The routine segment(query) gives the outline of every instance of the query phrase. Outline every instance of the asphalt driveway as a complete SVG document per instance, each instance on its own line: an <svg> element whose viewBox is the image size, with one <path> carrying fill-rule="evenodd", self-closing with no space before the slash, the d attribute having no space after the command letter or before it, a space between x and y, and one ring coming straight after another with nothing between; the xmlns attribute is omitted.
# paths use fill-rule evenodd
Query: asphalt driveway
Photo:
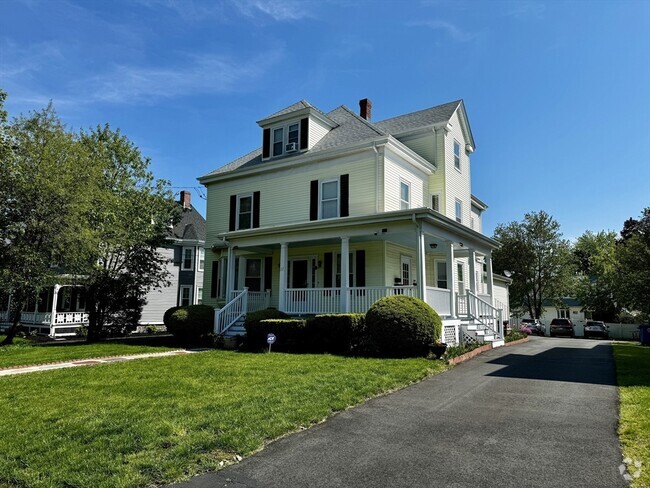
<svg viewBox="0 0 650 488"><path fill-rule="evenodd" d="M533 338L529 343L490 351L447 372L390 395L372 400L359 407L346 411L311 429L278 440L259 453L221 471L200 476L178 486L198 488L215 487L503 487L627 487L618 470L622 460L617 437L617 388L612 351L608 342L577 339Z"/></svg>

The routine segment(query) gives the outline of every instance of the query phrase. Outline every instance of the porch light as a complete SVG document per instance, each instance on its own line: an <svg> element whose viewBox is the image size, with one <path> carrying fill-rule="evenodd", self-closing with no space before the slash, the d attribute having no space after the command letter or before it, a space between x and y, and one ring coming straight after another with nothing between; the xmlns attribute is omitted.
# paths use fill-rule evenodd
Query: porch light
<svg viewBox="0 0 650 488"><path fill-rule="evenodd" d="M429 246L431 249L436 249L438 246L438 244L436 243L430 243Z"/></svg>

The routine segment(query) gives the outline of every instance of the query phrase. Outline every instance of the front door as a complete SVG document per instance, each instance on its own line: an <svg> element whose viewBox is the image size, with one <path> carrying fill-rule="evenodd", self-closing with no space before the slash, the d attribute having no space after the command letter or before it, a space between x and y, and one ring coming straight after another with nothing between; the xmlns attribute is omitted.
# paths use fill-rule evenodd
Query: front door
<svg viewBox="0 0 650 488"><path fill-rule="evenodd" d="M411 286L411 258L407 256L401 256L401 281L403 286Z"/></svg>
<svg viewBox="0 0 650 488"><path fill-rule="evenodd" d="M459 295L465 295L466 293L464 278L464 270L463 263L458 261L457 266L457 291Z"/></svg>
<svg viewBox="0 0 650 488"><path fill-rule="evenodd" d="M294 259L289 262L289 288L312 288L311 280L311 276L309 263L309 259Z"/></svg>

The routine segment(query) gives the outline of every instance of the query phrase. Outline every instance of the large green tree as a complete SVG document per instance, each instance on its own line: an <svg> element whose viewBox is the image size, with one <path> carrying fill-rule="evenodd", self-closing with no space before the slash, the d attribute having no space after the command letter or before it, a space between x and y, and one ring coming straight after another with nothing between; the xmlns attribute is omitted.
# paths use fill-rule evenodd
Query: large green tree
<svg viewBox="0 0 650 488"><path fill-rule="evenodd" d="M544 211L526 213L522 222L513 222L497 225L493 237L501 243L501 247L493 252L494 271L501 273L508 271L512 274L513 283L510 288L510 301L513 307L522 307L534 318L539 318L543 311L543 301L563 296L570 288L573 269L569 242L561 237L560 224Z"/></svg>
<svg viewBox="0 0 650 488"><path fill-rule="evenodd" d="M575 295L586 307L592 310L594 319L610 322L615 321L620 309L617 299L616 279L619 265L616 251L617 245L617 237L615 232L609 232L601 231L597 233L587 231L577 239L573 247L573 255L578 275L576 279Z"/></svg>
<svg viewBox="0 0 650 488"><path fill-rule="evenodd" d="M81 143L99 174L95 182L91 205L85 218L89 223L92 230L86 242L89 259L84 274L87 287L86 303L89 314L88 339L92 341L100 337L109 330L120 332L137 324L146 293L153 288L167 284L166 262L156 248L164 244L169 232L169 226L178 220L178 208L169 189L169 183L163 180L156 180L149 169L150 160L143 157L137 147L122 134L106 125L81 135Z"/></svg>
<svg viewBox="0 0 650 488"><path fill-rule="evenodd" d="M11 343L19 327L21 315L27 304L37 298L39 290L54 283L60 271L55 265L64 265L73 274L78 249L82 248L87 232L85 224L76 217L87 210L88 200L89 167L85 164L87 156L75 135L65 130L51 104L47 108L17 118L8 124L5 112L0 113L1 148L2 162L0 169L0 286L10 292L12 325L3 343ZM0 102L5 101L3 93Z"/></svg>
<svg viewBox="0 0 650 488"><path fill-rule="evenodd" d="M650 207L646 207L642 212L640 219L630 219L625 222L620 239L616 247L616 255L618 262L618 268L616 274L617 297L621 305L629 310L642 312L647 320L650 315Z"/></svg>
<svg viewBox="0 0 650 488"><path fill-rule="evenodd" d="M166 262L156 250L164 242L170 225L176 222L178 210L166 181L155 179L149 169L150 161L142 156L136 146L119 132L104 126L87 132L73 133L62 124L51 105L45 109L8 121L2 105L6 95L0 91L0 236L0 289L10 290L14 325L4 342L11 342L18 328L21 314L27 304L37 299L40 290L64 279L87 287L87 311L90 317L89 340L95 340L110 328L122 330L137 323L146 293L153 288L166 284Z"/></svg>

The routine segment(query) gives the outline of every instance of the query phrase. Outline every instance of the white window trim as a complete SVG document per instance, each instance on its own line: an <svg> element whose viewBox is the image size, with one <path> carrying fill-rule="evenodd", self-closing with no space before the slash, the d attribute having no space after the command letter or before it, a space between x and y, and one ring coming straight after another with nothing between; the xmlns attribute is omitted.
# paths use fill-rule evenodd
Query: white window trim
<svg viewBox="0 0 650 488"><path fill-rule="evenodd" d="M447 274L447 265L446 260L439 259L435 259L434 261L435 283L435 287L441 289L449 289L450 280ZM439 270L444 268L445 274L445 287L443 288L438 286L440 281L439 276Z"/></svg>
<svg viewBox="0 0 650 488"><path fill-rule="evenodd" d="M179 290L179 301L178 299L179 306L182 306L183 300L183 292L186 288L189 292L189 305L193 305L193 287L190 285L180 285Z"/></svg>
<svg viewBox="0 0 650 488"><path fill-rule="evenodd" d="M201 286L197 286L195 291L196 303L197 304L202 304L203 300L203 287ZM199 303L199 300L201 300L201 303Z"/></svg>
<svg viewBox="0 0 650 488"><path fill-rule="evenodd" d="M319 180L319 191L318 210L318 214L319 220L327 220L340 217L341 194L340 177L324 180ZM327 183L331 183L336 181L337 185L337 209L336 216L324 218L322 214L323 192L323 185ZM327 201L331 201L331 199Z"/></svg>
<svg viewBox="0 0 650 488"><path fill-rule="evenodd" d="M205 249L199 246L198 248L197 246L197 270L203 272L205 269ZM201 261L203 261L203 266L201 266Z"/></svg>
<svg viewBox="0 0 650 488"><path fill-rule="evenodd" d="M401 286L410 286L414 280L412 274L412 260L411 256L405 255L400 255L400 260L399 277L402 284ZM404 284L403 267L404 264L408 264L408 271L409 275L408 279L408 283Z"/></svg>
<svg viewBox="0 0 650 488"><path fill-rule="evenodd" d="M247 264L249 260L260 260L260 273L259 277L260 283L260 291L264 291L264 280L265 276L264 257L247 257L246 260L246 264L244 267L244 287L248 278L259 278L257 277L247 275L248 269Z"/></svg>
<svg viewBox="0 0 650 488"><path fill-rule="evenodd" d="M457 171L462 173L462 162L461 155L462 155L460 142L454 139L453 144L452 152L454 160L454 167ZM457 144L458 148L458 166L456 166L456 156L455 149Z"/></svg>
<svg viewBox="0 0 650 488"><path fill-rule="evenodd" d="M294 125L298 125L298 140L296 141L297 147L296 153L300 151L301 129L301 122L299 118L298 120L294 120L270 127L271 134L270 138L269 159L274 158L283 157L286 153L286 147L289 142L289 128ZM283 130L282 145L281 152L275 156L273 151L275 131L279 129Z"/></svg>
<svg viewBox="0 0 650 488"><path fill-rule="evenodd" d="M240 230L253 229L254 214L253 191L248 193L237 194L236 217L236 224L235 229ZM250 198L251 200L250 222L250 226L245 229L241 229L239 219L240 221L240 203L242 198Z"/></svg>
<svg viewBox="0 0 650 488"><path fill-rule="evenodd" d="M466 274L465 271L465 264L461 261L456 261L456 276L457 290L459 294L464 295L467 288L467 284L464 278ZM460 274L462 274L462 281L460 278ZM460 267L461 273L458 272ZM460 287L462 283L462 288Z"/></svg>
<svg viewBox="0 0 650 488"><path fill-rule="evenodd" d="M182 249L181 262L181 271L193 271L194 269L194 260L195 262L194 249L191 247L183 247ZM191 259L191 263L190 267L185 267L185 258L186 250L190 250Z"/></svg>
<svg viewBox="0 0 650 488"><path fill-rule="evenodd" d="M404 209L410 209L411 207L411 202L412 198L411 191L411 186L410 182L401 178L400 177L399 194L400 208L402 211L402 204L406 202L406 208ZM406 185L408 189L408 198L410 198L406 201L402 199L402 185Z"/></svg>
<svg viewBox="0 0 650 488"><path fill-rule="evenodd" d="M455 201L454 215L456 223L463 223L463 207L462 203L463 203L460 199L456 198ZM456 211L460 208L460 212Z"/></svg>
<svg viewBox="0 0 650 488"><path fill-rule="evenodd" d="M441 194L439 193L431 193L430 195L430 199L431 209L435 211L440 212L441 196ZM438 205L438 209L434 208L433 202L433 198L436 197L437 197Z"/></svg>

